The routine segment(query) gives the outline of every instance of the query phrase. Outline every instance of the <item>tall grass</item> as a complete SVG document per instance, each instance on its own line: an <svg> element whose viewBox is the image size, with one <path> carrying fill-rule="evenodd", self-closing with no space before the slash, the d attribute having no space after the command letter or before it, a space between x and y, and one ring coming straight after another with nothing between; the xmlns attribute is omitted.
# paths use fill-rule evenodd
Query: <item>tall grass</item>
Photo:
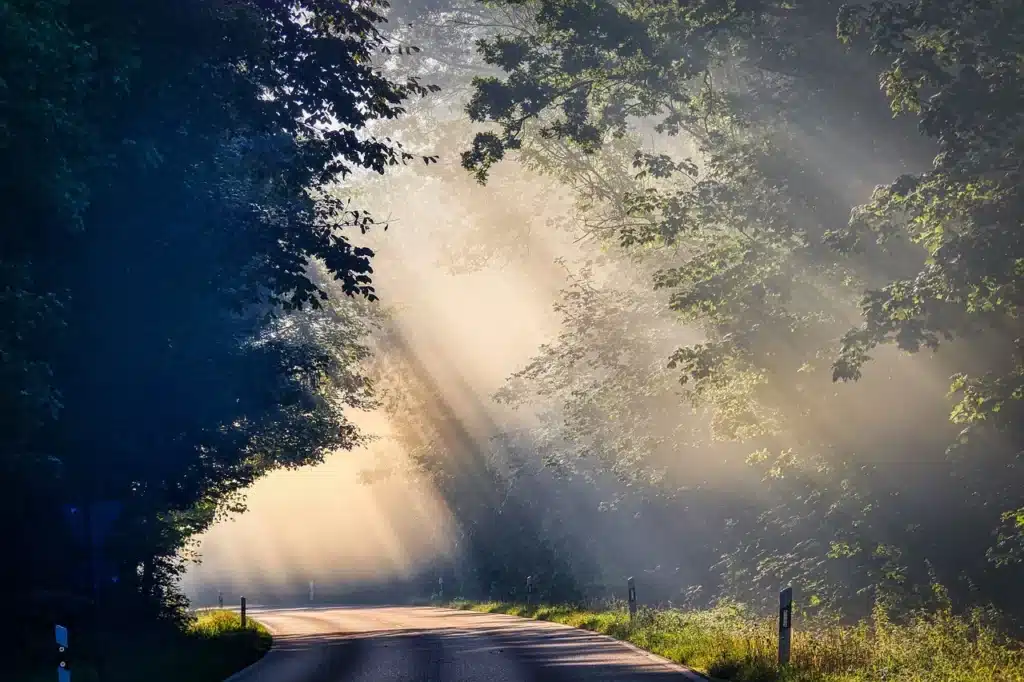
<svg viewBox="0 0 1024 682"><path fill-rule="evenodd" d="M536 606L496 603L453 602L450 607L490 613L502 613L557 622L613 636L690 667L713 678L741 682L1024 682L1024 653L1020 644L1001 636L989 613L979 609L960 616L948 608L914 613L896 622L880 604L870 618L854 626L794 619L791 662L784 670L777 665L777 624L774 618L759 618L737 604L725 604L711 610L691 611L642 609L632 624L624 607L590 610L569 606Z"/></svg>
<svg viewBox="0 0 1024 682"><path fill-rule="evenodd" d="M247 631L258 640L263 640L269 647L270 639L270 634L264 626L251 618L247 619L246 627L242 629L240 614L233 611L219 610L207 610L196 612L194 619L186 626L186 633L193 636L204 638L244 635Z"/></svg>

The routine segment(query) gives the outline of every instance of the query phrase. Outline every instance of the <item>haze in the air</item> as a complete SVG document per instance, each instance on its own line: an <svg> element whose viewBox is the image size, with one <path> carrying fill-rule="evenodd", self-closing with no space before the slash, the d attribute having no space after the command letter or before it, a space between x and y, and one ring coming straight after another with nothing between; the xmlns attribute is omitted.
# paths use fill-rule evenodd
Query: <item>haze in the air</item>
<svg viewBox="0 0 1024 682"><path fill-rule="evenodd" d="M409 119L378 130L439 161L355 176L336 190L390 225L354 239L372 248L382 327L376 331L374 370L386 404L352 418L377 440L310 469L275 472L251 488L246 514L216 525L202 537L202 562L183 579L187 590L207 601L219 590L278 598L303 594L311 579L325 595L385 594L403 598L428 595L439 576L452 575L458 588L498 595L514 591L518 573L561 574L584 596L616 595L626 575L641 575L659 599L710 599L730 593L751 570L768 583L794 566L819 579L822 597L835 593L851 565L818 575L814 557L840 556L860 541L880 558L901 542L923 552L911 573L928 571L925 555L946 557L944 571L956 571L958 547L911 533L919 517L945 518L944 496L958 494L946 451L959 429L949 424L949 376L964 366L984 366L981 348L952 344L936 355L879 347L857 382L830 382L827 369L839 337L816 337L811 320L836 331L861 325L860 293L918 267L922 251L912 246L831 267L831 255L795 244L779 265L799 273L778 306L790 306L792 335L766 330L777 321L744 320L769 373L791 365L805 373L765 381L754 365L695 397L668 360L675 350L728 336L727 320L716 330L712 307L683 309L656 277L714 243L677 235L675 240L624 246L615 226L629 223L622 198L640 166L631 163L632 150L694 159L699 173L712 173L716 162L694 137L659 133L658 118L637 118L628 134L589 157L544 136L527 137L524 149L494 166L484 186L460 165L460 155L484 126L470 122L465 111L472 76L490 71L465 46L503 24L478 8L413 8L398 6L396 35L425 48L419 55L388 61L389 70L418 69L445 89L411 107ZM840 228L854 207L869 201L874 187L926 168L935 149L890 118L870 71L878 62L824 41L822 60L852 60L842 68L859 75L848 89L789 81L785 97L806 100L777 126L753 124L774 145L785 183L737 186L754 197L745 211L770 210L810 234ZM763 75L738 62L714 67L712 76L743 101L766 97ZM517 567L481 559L490 538L513 555L523 533L535 535L537 555ZM798 530L788 530L784 509L794 503L823 506ZM760 533L781 533L775 559ZM650 176L638 184L654 191L673 186ZM699 286L729 281L725 270ZM871 601L858 592L856 609ZM511 11L508 22L529 21Z"/></svg>
<svg viewBox="0 0 1024 682"><path fill-rule="evenodd" d="M257 658L274 679L576 679L600 668L615 681L644 677L645 656L613 641L606 657L586 632L563 631L577 653L543 650L552 626L594 628L722 680L1024 680L1024 649L1012 639L1024 610L1024 231L1024 6L1017 0L174 0L141 3L2 0L0 25L0 532L11 560L0 561L1 641L16 653L4 671L27 680L53 668L54 624L70 629L76 679L134 679L139 651L159 662L153 679L221 680ZM790 587L797 627L788 664L782 619ZM525 639L503 653L485 622ZM258 619L201 606L238 605L243 595ZM630 577L642 611L624 606Z"/></svg>

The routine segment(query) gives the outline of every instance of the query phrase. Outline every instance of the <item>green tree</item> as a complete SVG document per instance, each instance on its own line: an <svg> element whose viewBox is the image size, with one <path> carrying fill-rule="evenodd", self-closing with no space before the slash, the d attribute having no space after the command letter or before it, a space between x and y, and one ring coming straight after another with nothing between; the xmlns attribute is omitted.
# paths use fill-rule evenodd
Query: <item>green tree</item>
<svg viewBox="0 0 1024 682"><path fill-rule="evenodd" d="M845 10L839 26L845 39L863 35L873 50L892 60L880 79L895 112L915 115L923 134L937 141L940 149L930 169L922 173L904 175L876 191L871 201L854 215L849 228L838 235L840 243L853 248L869 240L885 243L911 242L924 248L928 258L919 270L869 292L863 301L864 325L846 334L834 371L837 379L857 379L872 350L881 343L896 343L903 349L937 348L940 343L962 337L987 346L991 360L974 371L954 375L950 392L958 397L950 418L962 427L960 445L976 435L981 442L966 457L985 457L986 451L1005 486L991 493L990 501L1019 508L1006 512L992 557L999 561L1017 561L1021 558L1022 502L1019 451L1024 404L1024 357L1019 316L1023 300L1024 248L1019 229L1024 203L1020 180L1024 147L1019 109L1024 93L1019 77L1024 11L1016 2L938 2L875 2ZM993 428L1017 446L1009 456L993 458L983 433Z"/></svg>
<svg viewBox="0 0 1024 682"><path fill-rule="evenodd" d="M669 7L640 2L575 4L539 2L518 5L531 13L530 32L508 31L479 44L485 60L506 72L504 77L479 78L467 111L472 119L495 125L477 135L462 164L482 181L509 150L530 159L536 139L560 141L549 163L578 177L583 166L599 181L581 185L581 200L607 240L656 264L655 287L668 291L671 308L704 339L679 349L670 360L680 370L687 399L707 413L716 439L745 443L768 491L781 501L753 520L727 568L747 587L754 575L762 588L791 577L849 602L862 589L902 583L910 594L931 579L927 559L935 559L944 581L966 573L984 577L988 594L998 594L1001 582L980 565L993 515L974 501L1006 496L1002 468L992 461L1015 451L1005 443L996 444L997 455L977 461L941 451L955 433L933 408L943 397L918 392L930 426L896 443L874 442L871 434L833 425L840 414L867 429L875 419L863 405L883 401L884 384L865 380L852 390L837 391L827 369L864 289L887 285L927 266L928 253L913 242L887 249L872 243L859 252L845 248L840 230L856 195L839 185L870 182L822 154L833 147L872 168L846 136L906 167L927 157L930 141L899 122L884 124L889 114L872 81L856 74L884 68L884 59L858 48L845 54L834 38L839 3L694 3ZM886 479L896 474L887 460L895 450L901 458L925 457L934 467L925 478L951 500L944 513L928 513L926 501L899 503ZM632 179L621 170L608 175L608 145L634 145ZM981 345L943 356L943 364L970 366L987 353ZM859 335L847 335L841 363L850 361ZM877 25L920 29L920 20L890 23L888 14ZM957 539L929 540L955 522ZM639 144L639 136L657 136L658 153ZM942 480L971 480L966 495Z"/></svg>
<svg viewBox="0 0 1024 682"><path fill-rule="evenodd" d="M414 158L398 142L369 135L370 124L403 115L407 99L430 92L415 79L397 80L382 75L372 61L387 44L381 3L207 1L192 3L161 1L139 6L105 1L69 3L3 2L0 6L0 178L7 218L0 266L7 323L2 333L4 430L0 436L4 523L15 525L4 577L16 613L50 622L58 616L78 623L77 605L92 600L91 577L98 578L104 609L156 615L181 605L172 585L189 539L238 502L238 492L272 468L316 463L324 453L361 442L344 409L369 406L368 385L360 373L362 328L327 293L374 298L370 250L352 243L349 233L373 227L373 219L354 205L313 190L358 171L380 172ZM100 499L118 501L123 509L103 548L104 562L93 577L86 548L78 549L61 510L65 505L85 506Z"/></svg>

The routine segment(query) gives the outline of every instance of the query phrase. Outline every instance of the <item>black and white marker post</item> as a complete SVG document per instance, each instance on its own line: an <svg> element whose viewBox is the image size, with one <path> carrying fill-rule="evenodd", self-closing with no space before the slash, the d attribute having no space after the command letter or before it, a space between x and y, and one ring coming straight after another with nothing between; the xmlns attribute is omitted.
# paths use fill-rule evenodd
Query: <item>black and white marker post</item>
<svg viewBox="0 0 1024 682"><path fill-rule="evenodd" d="M628 604L630 619L631 622L635 620L637 609L637 603L634 577L630 577L627 579L628 599Z"/></svg>
<svg viewBox="0 0 1024 682"><path fill-rule="evenodd" d="M533 600L534 584L532 576L527 576L526 585L526 599L528 607L533 605Z"/></svg>
<svg viewBox="0 0 1024 682"><path fill-rule="evenodd" d="M58 652L58 657L57 676L58 682L70 682L71 675L68 658L68 631L66 627L61 625L55 625L55 636Z"/></svg>
<svg viewBox="0 0 1024 682"><path fill-rule="evenodd" d="M778 657L779 665L783 667L789 664L791 649L792 617L792 612L793 592L792 587L788 587L780 592L779 626L779 644Z"/></svg>
<svg viewBox="0 0 1024 682"><path fill-rule="evenodd" d="M240 600L240 612L241 628L244 630L246 627L246 599L243 595Z"/></svg>

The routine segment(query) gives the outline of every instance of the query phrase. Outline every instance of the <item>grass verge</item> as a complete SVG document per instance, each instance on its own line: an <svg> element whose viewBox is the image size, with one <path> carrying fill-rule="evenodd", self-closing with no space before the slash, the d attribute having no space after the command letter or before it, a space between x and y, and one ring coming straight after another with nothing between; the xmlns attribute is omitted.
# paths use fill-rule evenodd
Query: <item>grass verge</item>
<svg viewBox="0 0 1024 682"><path fill-rule="evenodd" d="M76 682L186 682L219 682L260 659L271 648L272 638L266 628L251 619L247 619L246 628L242 629L239 613L223 610L201 611L184 629L168 628L159 632L137 632L107 636L104 648L107 652L100 667L89 661L74 661L71 678ZM24 682L51 682L56 679L55 669L48 669L25 675Z"/></svg>
<svg viewBox="0 0 1024 682"><path fill-rule="evenodd" d="M741 682L1024 682L1024 654L1019 643L1003 638L980 610L963 616L944 611L914 614L900 623L893 622L882 608L875 609L874 617L855 626L795 622L791 663L783 670L777 664L777 633L775 620L754 617L738 605L728 605L709 610L691 611L642 609L632 625L626 609L590 610L572 606L544 605L531 607L510 603L454 601L445 606L487 613L501 613L561 623L611 636L690 667L713 678Z"/></svg>

